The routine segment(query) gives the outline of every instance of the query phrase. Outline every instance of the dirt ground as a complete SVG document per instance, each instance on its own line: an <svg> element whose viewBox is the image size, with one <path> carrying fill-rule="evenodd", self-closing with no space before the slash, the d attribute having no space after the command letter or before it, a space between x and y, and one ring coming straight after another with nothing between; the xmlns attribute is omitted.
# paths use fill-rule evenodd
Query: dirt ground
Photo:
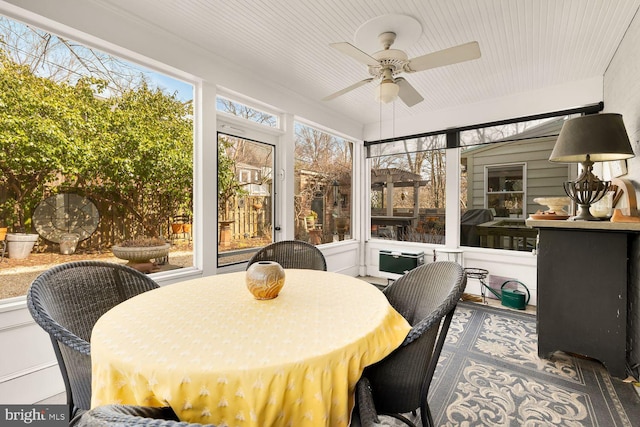
<svg viewBox="0 0 640 427"><path fill-rule="evenodd" d="M65 255L55 252L38 253L34 252L24 259L12 259L5 256L0 263L0 299L15 297L25 295L31 282L41 273L47 269L66 262L86 260L102 260L126 264L127 261L116 258L109 250L101 253L88 253L80 251L70 255ZM192 266L192 249L188 243L177 242L172 246L169 256L169 265L179 267Z"/></svg>

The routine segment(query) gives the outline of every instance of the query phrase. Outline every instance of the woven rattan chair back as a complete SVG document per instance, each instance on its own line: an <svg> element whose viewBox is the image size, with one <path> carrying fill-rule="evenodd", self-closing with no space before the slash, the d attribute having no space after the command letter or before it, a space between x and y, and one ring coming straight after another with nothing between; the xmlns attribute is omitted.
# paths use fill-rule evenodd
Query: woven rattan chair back
<svg viewBox="0 0 640 427"><path fill-rule="evenodd" d="M50 336L65 384L71 418L79 411L90 409L91 387L90 337L93 326L100 316L116 305L134 296L159 287L152 279L136 270L120 264L98 261L79 261L59 265L44 272L33 281L27 293L27 306L33 318Z"/></svg>
<svg viewBox="0 0 640 427"><path fill-rule="evenodd" d="M279 263L283 268L300 269L306 269L326 271L327 267L325 258L321 251L315 246L307 242L295 240L289 240L285 241L281 241L270 244L260 249L249 261L247 268L254 263L260 261L274 261Z"/></svg>
<svg viewBox="0 0 640 427"><path fill-rule="evenodd" d="M369 379L377 413L391 414L411 425L411 423L400 415L420 408L423 427L433 425L427 401L427 396L432 377L454 312L466 285L466 276L462 267L455 262L442 261L422 265L412 270L387 287L384 292L392 306L408 320L412 328L401 346L383 360L365 369L364 375Z"/></svg>
<svg viewBox="0 0 640 427"><path fill-rule="evenodd" d="M172 409L168 407L149 407L129 405L105 405L94 408L82 415L75 427L111 427L136 426L159 427L216 427L212 425L204 425L185 422L180 422Z"/></svg>

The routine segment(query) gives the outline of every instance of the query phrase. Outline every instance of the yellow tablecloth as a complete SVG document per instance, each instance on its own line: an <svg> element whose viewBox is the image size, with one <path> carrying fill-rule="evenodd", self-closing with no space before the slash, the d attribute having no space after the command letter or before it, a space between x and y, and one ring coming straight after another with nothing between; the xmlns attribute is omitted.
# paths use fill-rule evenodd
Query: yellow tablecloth
<svg viewBox="0 0 640 427"><path fill-rule="evenodd" d="M92 406L117 403L172 407L182 420L226 426L348 426L355 385L365 367L382 359L401 343L410 329L409 324L388 303L384 295L373 286L358 279L334 273L305 270L286 270L286 282L279 296L273 300L261 301L254 299L244 284L245 272L213 276L171 285L139 295L113 308L98 320L92 332Z"/></svg>

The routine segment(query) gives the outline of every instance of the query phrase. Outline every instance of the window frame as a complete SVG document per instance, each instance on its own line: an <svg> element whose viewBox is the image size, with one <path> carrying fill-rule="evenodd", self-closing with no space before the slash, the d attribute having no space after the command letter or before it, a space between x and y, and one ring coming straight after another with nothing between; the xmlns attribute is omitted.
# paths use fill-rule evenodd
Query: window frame
<svg viewBox="0 0 640 427"><path fill-rule="evenodd" d="M216 133L216 143L218 145L219 135L222 134L252 142L252 143L261 144L268 146L272 149L272 164L273 168L272 185L272 192L271 196L272 200L270 208L272 222L270 227L271 229L272 242L276 241L275 236L278 220L276 219L278 201L278 185L276 177L277 173L278 157L278 145L272 141L268 142L263 141L253 138L241 135L234 134L219 130ZM248 259L226 264L220 264L221 257L219 250L216 250L216 269L228 269L248 262ZM219 222L219 213L216 209L216 225L217 231L215 239L216 248L219 248L220 239ZM219 161L216 149L216 178L218 169ZM216 191L216 206L219 206L218 201L219 192ZM255 253L262 247L255 247ZM216 189L217 187L217 177L216 179Z"/></svg>
<svg viewBox="0 0 640 427"><path fill-rule="evenodd" d="M301 117L295 116L292 121L291 129L292 137L291 149L292 151L291 176L293 181L295 181L296 168L294 156L295 156L296 137L296 125L304 126L329 135L334 138L340 139L347 143L351 144L350 194L348 216L349 214L349 233L344 233L344 240L335 240L335 233L334 240L330 242L316 244L316 246L338 244L359 239L361 235L360 230L361 222L357 217L356 213L362 209L362 200L355 198L356 189L359 182L357 175L358 171L362 169L361 163L362 141L341 133L337 131L307 120ZM295 203L293 199L290 207L291 211L291 217L295 222ZM291 238L295 238L295 225L290 232ZM291 198L296 197L295 188L292 188ZM329 209L329 205L325 203L325 209ZM341 198L341 204L344 203L344 198Z"/></svg>
<svg viewBox="0 0 640 427"><path fill-rule="evenodd" d="M495 194L521 194L522 198L521 215L514 218L524 218L527 211L527 162L513 162L511 163L506 163L486 165L484 167L484 208L491 209L489 206L489 196ZM522 190L489 191L489 178L490 170L497 170L503 168L513 167L515 166L520 167L522 172ZM496 215L494 212L494 218Z"/></svg>
<svg viewBox="0 0 640 427"><path fill-rule="evenodd" d="M457 157L459 163L458 150L450 150L446 147L447 139L447 135L443 132L437 133L428 133L425 137L435 137L434 144L431 148L416 150L409 150L404 152L391 150L391 153L384 153L384 145L379 148L371 145L367 151L366 167L368 172L369 184L368 188L369 196L366 201L368 209L367 236L368 239L387 241L390 239L381 238L372 231L376 228L372 221L377 217L372 215L373 208L371 205L372 199L371 172L373 168L373 158L402 156L406 154L415 154L425 152L441 152L444 163L444 183L445 187L442 195L444 199L444 207L440 208L429 207L423 209L442 209L444 212L444 227L431 239L442 239L442 242L430 242L418 241L418 243L432 245L445 245L448 239L453 239L452 234L447 228L448 219L451 215L448 206L447 200L449 200L449 176L454 166L448 166L451 160L453 155ZM413 207L418 211L414 211L412 215L416 216L416 229L420 224L420 204L419 203ZM391 240L401 242L408 242L417 243L411 240L399 240L395 234ZM413 145L417 143L416 138L408 138ZM385 194L385 190L381 191L384 206ZM441 215L437 213L432 217L440 217ZM455 151L455 155L449 153ZM415 182L423 181L421 179ZM394 191L398 190L394 187ZM399 140L397 142L403 142Z"/></svg>
<svg viewBox="0 0 640 427"><path fill-rule="evenodd" d="M203 247L202 219L196 216L202 214L202 185L198 177L202 176L202 163L197 160L199 153L203 153L202 118L202 105L203 81L194 75L170 65L138 53L122 46L118 45L69 27L60 22L56 22L31 13L12 12L5 9L1 13L4 17L41 30L83 45L88 48L95 49L145 69L193 86L193 116L192 151L193 179L192 177L193 204L192 208L194 225L193 252L192 266L160 272L150 273L151 277L160 284L166 284L173 283L203 275L202 255ZM0 300L0 313L22 308L26 303L26 294Z"/></svg>

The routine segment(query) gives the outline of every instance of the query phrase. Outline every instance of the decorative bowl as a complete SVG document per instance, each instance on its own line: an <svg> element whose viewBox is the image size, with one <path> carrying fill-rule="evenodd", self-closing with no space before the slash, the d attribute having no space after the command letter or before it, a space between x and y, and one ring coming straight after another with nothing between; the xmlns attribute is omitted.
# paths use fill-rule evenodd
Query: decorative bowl
<svg viewBox="0 0 640 427"><path fill-rule="evenodd" d="M171 244L167 243L162 245L145 247L127 247L115 245L111 247L114 256L121 259L128 260L130 264L148 263L152 259L162 258L168 255Z"/></svg>
<svg viewBox="0 0 640 427"><path fill-rule="evenodd" d="M571 198L564 196L560 197L539 197L532 199L536 203L548 207L547 214L552 212L559 216L569 216L568 212L564 210L564 206L569 206L571 202Z"/></svg>

